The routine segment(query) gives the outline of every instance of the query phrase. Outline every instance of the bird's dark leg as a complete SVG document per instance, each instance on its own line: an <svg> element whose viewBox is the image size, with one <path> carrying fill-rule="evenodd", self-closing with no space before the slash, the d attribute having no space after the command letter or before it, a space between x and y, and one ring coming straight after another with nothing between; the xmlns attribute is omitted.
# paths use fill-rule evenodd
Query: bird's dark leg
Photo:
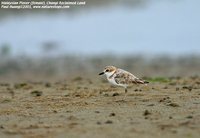
<svg viewBox="0 0 200 138"><path fill-rule="evenodd" d="M129 92L128 91L126 87L125 89L125 93Z"/></svg>
<svg viewBox="0 0 200 138"><path fill-rule="evenodd" d="M123 100L125 100L127 93L128 91L126 86L125 89L125 94Z"/></svg>

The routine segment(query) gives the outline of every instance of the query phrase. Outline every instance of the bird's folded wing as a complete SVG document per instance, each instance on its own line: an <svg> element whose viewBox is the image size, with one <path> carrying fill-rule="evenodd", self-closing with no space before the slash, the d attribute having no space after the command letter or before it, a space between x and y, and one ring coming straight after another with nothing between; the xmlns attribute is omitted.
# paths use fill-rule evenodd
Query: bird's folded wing
<svg viewBox="0 0 200 138"><path fill-rule="evenodd" d="M137 83L137 81L135 80L139 79L132 74L128 72L121 69L119 69L116 73L116 74L114 78L117 84L126 84Z"/></svg>

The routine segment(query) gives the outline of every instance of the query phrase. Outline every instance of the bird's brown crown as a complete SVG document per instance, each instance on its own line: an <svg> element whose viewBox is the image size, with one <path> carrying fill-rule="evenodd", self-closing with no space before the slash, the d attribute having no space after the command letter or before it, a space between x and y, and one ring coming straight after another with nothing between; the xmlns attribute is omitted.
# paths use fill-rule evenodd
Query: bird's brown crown
<svg viewBox="0 0 200 138"><path fill-rule="evenodd" d="M105 72L112 72L116 70L117 68L113 66L106 66L104 69Z"/></svg>

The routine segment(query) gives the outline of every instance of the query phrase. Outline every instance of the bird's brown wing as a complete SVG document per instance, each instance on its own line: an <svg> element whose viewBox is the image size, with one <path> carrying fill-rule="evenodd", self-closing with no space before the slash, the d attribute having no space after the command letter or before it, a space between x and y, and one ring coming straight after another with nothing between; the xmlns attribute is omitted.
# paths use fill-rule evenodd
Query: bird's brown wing
<svg viewBox="0 0 200 138"><path fill-rule="evenodd" d="M116 83L119 84L126 84L126 74L122 73L116 73L115 77L114 78Z"/></svg>
<svg viewBox="0 0 200 138"><path fill-rule="evenodd" d="M136 77L130 73L124 70L120 69L118 69L114 78L116 82L116 83L121 84L129 84L133 83L134 79L136 78L138 77Z"/></svg>
<svg viewBox="0 0 200 138"><path fill-rule="evenodd" d="M124 70L120 69L118 69L118 72L117 70L116 74L114 78L117 84L134 84L132 83L137 84L142 84L149 83L143 80L138 78L132 74Z"/></svg>

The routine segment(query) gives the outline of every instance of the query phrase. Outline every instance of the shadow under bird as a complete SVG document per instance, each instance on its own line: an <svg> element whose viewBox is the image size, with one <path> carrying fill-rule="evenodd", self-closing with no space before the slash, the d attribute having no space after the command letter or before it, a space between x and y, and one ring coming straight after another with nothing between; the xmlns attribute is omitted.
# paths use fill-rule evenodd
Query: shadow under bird
<svg viewBox="0 0 200 138"><path fill-rule="evenodd" d="M107 78L108 81L112 84L118 86L124 87L125 89L125 93L127 93L127 87L133 84L143 84L147 85L148 81L143 80L139 78L138 78L129 72L119 68L112 66L106 66L103 71L104 72L99 73L99 75L101 75L105 74Z"/></svg>

